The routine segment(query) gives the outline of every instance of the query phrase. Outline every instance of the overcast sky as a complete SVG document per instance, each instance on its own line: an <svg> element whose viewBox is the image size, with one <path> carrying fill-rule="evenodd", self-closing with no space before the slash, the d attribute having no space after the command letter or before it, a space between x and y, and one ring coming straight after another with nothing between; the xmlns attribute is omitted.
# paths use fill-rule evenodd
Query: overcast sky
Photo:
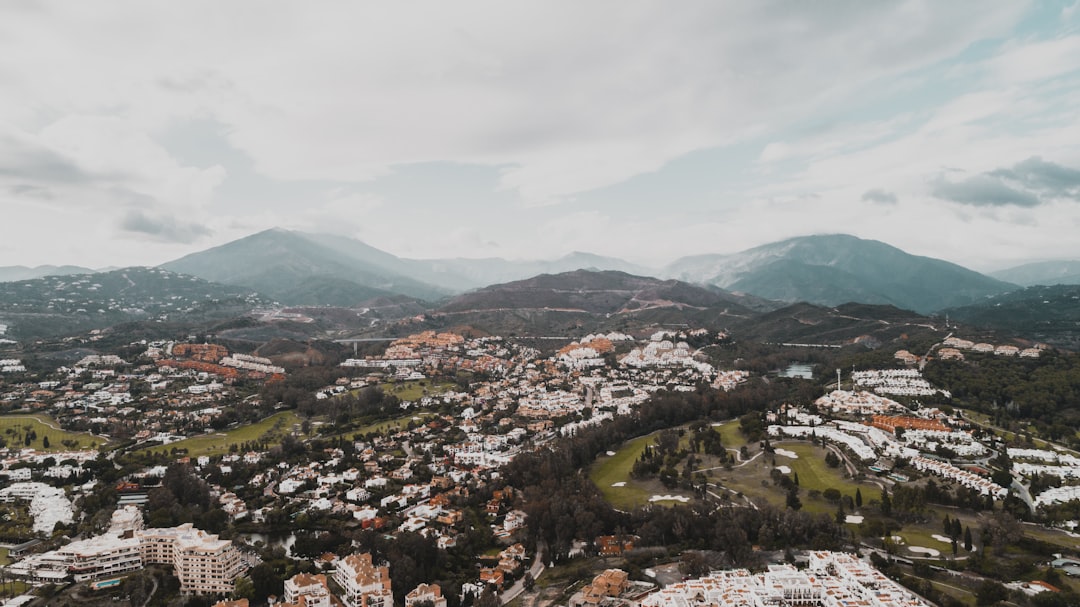
<svg viewBox="0 0 1080 607"><path fill-rule="evenodd" d="M732 252L796 235L844 232L985 270L1037 259L1080 258L1080 8L1073 2L631 2L174 2L6 2L0 5L0 264L153 265L274 226L352 236L402 257L553 258L579 249L658 266L685 254Z"/></svg>

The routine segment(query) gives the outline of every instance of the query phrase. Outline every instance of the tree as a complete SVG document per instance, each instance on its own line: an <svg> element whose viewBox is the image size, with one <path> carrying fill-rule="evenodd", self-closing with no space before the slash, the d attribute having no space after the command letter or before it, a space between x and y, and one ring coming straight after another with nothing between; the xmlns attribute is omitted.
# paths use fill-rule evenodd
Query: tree
<svg viewBox="0 0 1080 607"><path fill-rule="evenodd" d="M802 505L798 495L798 490L796 486L792 486L787 492L786 503L786 507L792 510L800 510Z"/></svg>
<svg viewBox="0 0 1080 607"><path fill-rule="evenodd" d="M523 588L527 591L532 591L535 585L535 580L530 570L525 573L523 580Z"/></svg>
<svg viewBox="0 0 1080 607"><path fill-rule="evenodd" d="M42 444L44 449L46 449L50 448L50 441L47 435L43 438L43 442Z"/></svg>
<svg viewBox="0 0 1080 607"><path fill-rule="evenodd" d="M888 517L891 513L891 500L889 494L887 490L883 488L881 492L880 509L882 514Z"/></svg>
<svg viewBox="0 0 1080 607"><path fill-rule="evenodd" d="M863 501L861 491L858 487L855 494L855 504L857 508L861 508Z"/></svg>
<svg viewBox="0 0 1080 607"><path fill-rule="evenodd" d="M964 550L970 552L973 547L972 539L972 535L970 527L966 527L964 531L963 542L964 540Z"/></svg>
<svg viewBox="0 0 1080 607"><path fill-rule="evenodd" d="M837 468L840 464L840 460L834 452L830 450L826 455L824 460L827 465L832 468Z"/></svg>
<svg viewBox="0 0 1080 607"><path fill-rule="evenodd" d="M976 604L981 607L995 604L1008 598L1008 592L1004 585L997 582L986 580L979 585L976 592Z"/></svg>

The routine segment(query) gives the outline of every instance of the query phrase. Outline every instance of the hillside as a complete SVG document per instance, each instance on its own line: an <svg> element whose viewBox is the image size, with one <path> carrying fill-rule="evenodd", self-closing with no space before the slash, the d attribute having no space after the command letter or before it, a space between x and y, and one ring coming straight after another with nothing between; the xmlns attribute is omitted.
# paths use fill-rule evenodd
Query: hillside
<svg viewBox="0 0 1080 607"><path fill-rule="evenodd" d="M892 305L922 313L928 313L948 307L974 303L986 297L1012 290L1014 286L942 260L911 255L887 244L846 235L800 237L765 245L730 255L707 255L681 258L664 269L664 275L688 281L712 284L728 290L748 293L769 299L793 302L802 301L829 306L852 302Z"/></svg>
<svg viewBox="0 0 1080 607"><path fill-rule="evenodd" d="M991 273L994 278L1024 286L1047 285L1073 285L1080 284L1080 260L1058 260L1043 262L1031 263Z"/></svg>
<svg viewBox="0 0 1080 607"><path fill-rule="evenodd" d="M975 325L1008 332L1016 336L1044 342L1071 349L1080 349L1080 285L1057 285L1029 287L991 298L981 304L950 309L946 311L950 318Z"/></svg>
<svg viewBox="0 0 1080 607"><path fill-rule="evenodd" d="M734 326L737 338L773 343L787 343L837 345L862 343L870 347L923 334L945 336L944 323L889 305L846 304L831 308L805 303L797 303L765 314L744 320Z"/></svg>
<svg viewBox="0 0 1080 607"><path fill-rule="evenodd" d="M48 277L24 281L0 283L0 321L9 326L8 334L19 338L61 335L142 319L175 320L186 318L202 320L235 316L267 301L247 290L209 282L193 276L183 275L157 268L143 268L135 267L87 275Z"/></svg>
<svg viewBox="0 0 1080 607"><path fill-rule="evenodd" d="M453 313L504 310L538 310L595 314L623 314L658 308L694 309L723 308L735 315L749 315L754 313L736 302L734 297L683 282L630 275L625 272L577 270L558 274L545 274L524 280L490 286L456 297L438 310L443 313Z"/></svg>

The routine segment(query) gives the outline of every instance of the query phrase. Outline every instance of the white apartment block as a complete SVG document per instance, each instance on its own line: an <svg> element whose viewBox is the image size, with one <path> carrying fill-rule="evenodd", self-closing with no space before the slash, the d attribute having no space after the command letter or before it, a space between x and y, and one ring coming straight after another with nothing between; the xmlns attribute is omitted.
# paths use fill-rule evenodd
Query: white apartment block
<svg viewBox="0 0 1080 607"><path fill-rule="evenodd" d="M827 552L815 552L811 556L809 569L801 571L789 565L772 565L766 573L754 574L744 569L714 572L705 577L671 585L641 600L641 607L693 607L697 605L728 605L742 607L773 607L790 606L813 607L843 607L855 605L866 607L930 607L927 603L865 563L848 554Z"/></svg>
<svg viewBox="0 0 1080 607"><path fill-rule="evenodd" d="M340 561L339 565L333 576L334 580L342 590L341 598L347 607L393 607L393 598L388 566L375 566L369 553L356 553Z"/></svg>
<svg viewBox="0 0 1080 607"><path fill-rule="evenodd" d="M135 571L143 567L138 538L123 539L111 536L101 536L71 543L55 551L68 563L68 571L77 582L99 579Z"/></svg>
<svg viewBox="0 0 1080 607"><path fill-rule="evenodd" d="M159 564L172 565L181 583L181 592L185 594L224 594L233 592L235 579L246 569L240 554L230 540L220 540L217 535L207 534L188 523L178 527L140 530L135 533L139 541L144 564Z"/></svg>

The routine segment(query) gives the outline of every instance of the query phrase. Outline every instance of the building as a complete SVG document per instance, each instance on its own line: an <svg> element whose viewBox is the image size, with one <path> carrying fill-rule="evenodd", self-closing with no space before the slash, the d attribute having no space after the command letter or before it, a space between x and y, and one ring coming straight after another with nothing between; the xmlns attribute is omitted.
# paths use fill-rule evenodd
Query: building
<svg viewBox="0 0 1080 607"><path fill-rule="evenodd" d="M333 576L334 580L342 590L342 600L349 607L393 607L393 598L388 566L375 567L371 555L367 553L358 553L349 556L342 560Z"/></svg>
<svg viewBox="0 0 1080 607"><path fill-rule="evenodd" d="M929 604L862 561L848 554L827 552L815 552L810 555L809 569L801 571L789 565L772 565L766 573L754 574L744 569L714 572L705 577L670 585L642 600L641 607L691 607L697 605L733 605L743 607L774 607L783 605L813 607L928 607Z"/></svg>
<svg viewBox="0 0 1080 607"><path fill-rule="evenodd" d="M571 605L578 606L595 607L606 599L618 597L629 587L629 580L627 572L617 569L609 569L594 578L591 584L584 587L580 594L580 599L577 595L571 601Z"/></svg>
<svg viewBox="0 0 1080 607"><path fill-rule="evenodd" d="M144 564L163 564L173 566L181 584L181 592L185 594L224 594L233 592L235 579L246 569L240 554L230 540L220 540L217 535L207 534L188 523L177 527L136 531Z"/></svg>
<svg viewBox="0 0 1080 607"><path fill-rule="evenodd" d="M68 563L68 570L76 582L95 580L111 576L124 574L141 569L143 566L138 539L132 538L125 539L107 536L100 536L94 538L73 542L55 551Z"/></svg>
<svg viewBox="0 0 1080 607"><path fill-rule="evenodd" d="M406 595L405 602L405 607L416 607L420 604L426 601L430 601L434 607L446 607L447 602L445 597L442 596L440 586L436 584L420 584L413 590Z"/></svg>
<svg viewBox="0 0 1080 607"><path fill-rule="evenodd" d="M298 574L284 582L284 604L279 607L331 607L331 595L326 576L321 574L316 575L306 574Z"/></svg>

